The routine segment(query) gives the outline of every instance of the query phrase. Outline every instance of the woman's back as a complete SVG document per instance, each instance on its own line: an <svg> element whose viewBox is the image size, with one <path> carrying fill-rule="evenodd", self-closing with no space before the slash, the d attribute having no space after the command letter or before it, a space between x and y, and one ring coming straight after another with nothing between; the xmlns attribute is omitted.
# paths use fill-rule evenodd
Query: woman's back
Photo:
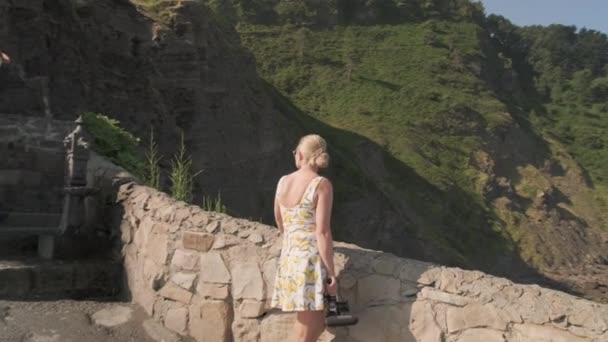
<svg viewBox="0 0 608 342"><path fill-rule="evenodd" d="M297 207L306 204L306 200L310 198L311 187L314 191L316 187L314 183L318 183L321 177L314 173L305 173L295 172L281 178L277 187L277 196L280 206L284 209L288 209ZM314 209L314 192L313 190L312 204Z"/></svg>
<svg viewBox="0 0 608 342"><path fill-rule="evenodd" d="M305 175L294 173L281 179L278 186L278 196L282 195L283 198L278 197L283 225L287 233L291 233L298 231L312 233L316 227L315 222L315 191L323 178L315 174L309 175Z"/></svg>

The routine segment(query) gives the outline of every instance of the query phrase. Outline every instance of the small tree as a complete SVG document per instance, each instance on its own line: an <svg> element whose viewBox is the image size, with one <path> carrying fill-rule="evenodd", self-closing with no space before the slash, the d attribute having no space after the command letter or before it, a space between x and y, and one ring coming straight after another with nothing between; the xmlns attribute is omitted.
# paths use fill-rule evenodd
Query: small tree
<svg viewBox="0 0 608 342"><path fill-rule="evenodd" d="M175 199L190 202L192 199L193 184L194 178L202 171L198 171L194 175L191 170L192 166L192 161L190 157L186 155L186 150L184 142L184 136L182 131L181 138L181 144L171 163L171 174L170 172L171 187L170 192Z"/></svg>

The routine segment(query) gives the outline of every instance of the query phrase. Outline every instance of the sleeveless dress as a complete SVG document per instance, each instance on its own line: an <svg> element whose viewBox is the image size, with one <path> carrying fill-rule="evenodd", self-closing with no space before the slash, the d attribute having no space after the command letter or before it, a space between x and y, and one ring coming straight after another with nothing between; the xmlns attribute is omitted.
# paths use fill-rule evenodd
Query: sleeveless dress
<svg viewBox="0 0 608 342"><path fill-rule="evenodd" d="M284 230L281 253L277 269L271 306L280 308L284 311L324 310L325 306L324 299L324 280L326 276L326 271L322 263L317 246L315 231L316 227L315 218L315 208L313 208L313 199L315 191L323 177L315 177L308 185L300 201L296 206L289 208L280 206ZM277 193L281 185L282 178L277 187Z"/></svg>

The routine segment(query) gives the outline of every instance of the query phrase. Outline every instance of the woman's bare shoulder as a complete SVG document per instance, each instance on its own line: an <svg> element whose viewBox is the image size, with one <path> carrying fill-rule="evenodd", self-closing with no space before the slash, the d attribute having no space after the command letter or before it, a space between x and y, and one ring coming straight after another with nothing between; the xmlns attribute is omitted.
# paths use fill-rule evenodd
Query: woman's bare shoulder
<svg viewBox="0 0 608 342"><path fill-rule="evenodd" d="M319 182L318 188L327 191L333 191L333 186L331 182L331 180L326 177L321 176L321 180Z"/></svg>

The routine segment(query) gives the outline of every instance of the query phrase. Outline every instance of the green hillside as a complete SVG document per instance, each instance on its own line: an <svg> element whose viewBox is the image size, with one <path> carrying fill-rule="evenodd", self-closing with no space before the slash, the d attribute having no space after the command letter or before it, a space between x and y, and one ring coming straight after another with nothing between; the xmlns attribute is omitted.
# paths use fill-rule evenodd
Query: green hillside
<svg viewBox="0 0 608 342"><path fill-rule="evenodd" d="M205 0L214 26L223 31L219 39L236 54L251 52L257 71L266 84L260 97L270 96L273 107L283 116L277 124L294 133L318 132L328 139L333 160L329 175L336 185L336 202L333 228L337 239L406 256L495 272L514 277L541 274L553 279L579 273L580 267L608 263L602 235L608 230L608 151L604 131L608 124L607 89L608 38L602 33L563 26L519 28L500 16L486 16L480 3L462 0ZM179 32L174 16L157 0L139 0L139 4Z"/></svg>
<svg viewBox="0 0 608 342"><path fill-rule="evenodd" d="M481 265L481 258L491 264L513 251L525 261L538 267L555 266L565 261L562 243L550 241L559 237L550 228L568 221L566 212L594 228L606 228L606 194L608 154L602 132L608 123L605 92L606 59L567 63L571 56L556 57L554 49L562 44L564 37L546 32L556 28L517 28L501 17L484 18L479 5L465 1L401 1L351 2L352 7L345 8L344 2L333 3L333 10L319 10L309 1L258 2L267 6L245 9L245 2L235 1L232 12L218 11L218 2L212 3L220 20L236 22L243 45L255 55L259 73L300 111L313 118L309 130L320 130L314 123L320 122L336 129L326 131L330 142L346 153L356 153L360 138L369 140L387 152L384 165L376 165L363 172L361 162L352 170L368 179L386 195L394 206L406 207L416 213L418 220L401 226L460 264ZM593 56L596 49L607 41L605 34L569 32L589 44L570 47L579 50L585 45L587 55ZM554 189L563 196L550 209L537 204L539 195ZM545 90L555 72L560 74L560 89ZM350 178L335 177L339 186L348 187ZM542 221L554 209L558 217L555 222ZM396 5L408 3L416 10L407 11ZM355 133L355 139L345 140L343 131ZM579 99L579 93L589 92L585 101ZM507 185L497 190L496 184L506 180ZM589 63L594 63L594 72L586 72ZM382 12L382 6L397 6ZM565 173L546 171L553 167ZM585 83L577 88L572 82Z"/></svg>
<svg viewBox="0 0 608 342"><path fill-rule="evenodd" d="M332 30L314 31L303 28L241 26L239 31L245 45L255 53L260 73L304 112L336 128L357 133L380 145L394 158L412 169L431 184L426 188L414 183L416 179L400 177L399 166L385 177L376 181L383 190L398 197L409 199L409 203L425 203L416 210L435 224L453 224L455 229L442 235L446 242L464 254L480 242L491 245L496 241L481 241L477 235L491 224L485 212L485 203L481 194L479 174L470 167L470 156L484 144L479 134L511 121L504 104L494 98L490 90L474 76L462 72L463 65L457 66L452 60L479 52L479 46L473 38L478 27L471 24L428 22L421 24L405 24L397 26L343 27ZM460 198L444 198L449 204L424 201L424 193L436 189L449 193L453 189L466 193L472 203L460 203ZM343 141L330 136L329 141L351 148L356 142ZM453 44L453 53L441 45ZM435 227L427 227L427 234L432 233ZM442 36L435 32L451 32ZM436 223L437 216L444 218ZM437 238L442 229L438 227ZM433 42L427 41L434 35Z"/></svg>

